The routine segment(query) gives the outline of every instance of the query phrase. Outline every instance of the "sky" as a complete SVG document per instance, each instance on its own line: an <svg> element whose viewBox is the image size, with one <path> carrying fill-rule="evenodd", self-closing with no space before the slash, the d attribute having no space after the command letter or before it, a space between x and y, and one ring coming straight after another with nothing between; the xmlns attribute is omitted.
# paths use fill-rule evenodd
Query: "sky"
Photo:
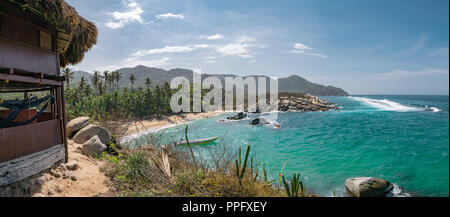
<svg viewBox="0 0 450 217"><path fill-rule="evenodd" d="M79 14L97 25L99 32L97 43L86 55L84 61L71 67L76 70L88 71L97 70L110 70L141 65L166 69L185 68L208 74L229 73L240 75L265 75L273 77L286 77L295 74L313 82L342 88L351 94L432 94L449 95L449 0L443 0L338 0L283 0L279 1L257 0L229 0L225 1L213 0L182 1L160 0L67 0L68 3L76 8Z"/></svg>

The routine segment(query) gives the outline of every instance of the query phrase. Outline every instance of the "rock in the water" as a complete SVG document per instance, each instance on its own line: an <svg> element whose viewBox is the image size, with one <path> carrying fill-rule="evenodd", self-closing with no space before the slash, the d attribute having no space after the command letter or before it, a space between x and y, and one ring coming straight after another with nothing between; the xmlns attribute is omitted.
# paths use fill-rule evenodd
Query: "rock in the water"
<svg viewBox="0 0 450 217"><path fill-rule="evenodd" d="M244 112L239 112L237 115L233 116L227 117L228 120L240 120L248 116L246 115L248 114L242 113Z"/></svg>
<svg viewBox="0 0 450 217"><path fill-rule="evenodd" d="M67 169L70 170L74 170L78 169L79 166L78 165L76 162L70 162L66 164L65 164Z"/></svg>
<svg viewBox="0 0 450 217"><path fill-rule="evenodd" d="M83 128L89 125L89 117L80 117L76 118L67 123L67 134L69 137L73 136L74 133Z"/></svg>
<svg viewBox="0 0 450 217"><path fill-rule="evenodd" d="M106 145L101 142L100 138L96 135L84 143L82 148L82 152L87 155L94 156L100 154L107 149Z"/></svg>
<svg viewBox="0 0 450 217"><path fill-rule="evenodd" d="M108 144L111 140L111 135L108 130L102 127L90 124L89 125L78 131L73 138L73 141L80 144L83 144L94 136L97 135L102 143L104 144Z"/></svg>
<svg viewBox="0 0 450 217"><path fill-rule="evenodd" d="M391 183L386 180L378 178L370 177L359 177L355 178L352 178L345 181L346 190L349 195L355 197L384 197L391 189L392 191L393 186Z"/></svg>
<svg viewBox="0 0 450 217"><path fill-rule="evenodd" d="M270 123L263 118L254 118L256 119L252 119L250 122L250 125L267 124L268 124Z"/></svg>
<svg viewBox="0 0 450 217"><path fill-rule="evenodd" d="M260 119L258 118L256 118L250 121L250 125L256 125L260 123Z"/></svg>

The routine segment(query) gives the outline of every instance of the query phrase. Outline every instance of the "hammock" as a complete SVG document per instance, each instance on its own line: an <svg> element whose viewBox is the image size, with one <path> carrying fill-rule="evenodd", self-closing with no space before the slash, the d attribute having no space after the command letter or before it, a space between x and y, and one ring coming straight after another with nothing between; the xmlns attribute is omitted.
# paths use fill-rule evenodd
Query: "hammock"
<svg viewBox="0 0 450 217"><path fill-rule="evenodd" d="M17 126L26 125L30 123L42 115L42 114L47 107L49 103L49 99L52 104L54 103L55 99L52 95L49 95L39 99L35 97L31 99L25 100L6 100L0 103L0 106L6 108L10 109L12 112L5 118L0 118L0 128L12 127ZM21 110L28 109L44 103L45 101L46 102L45 104L37 114L29 120L20 122L13 122L13 121L17 116Z"/></svg>

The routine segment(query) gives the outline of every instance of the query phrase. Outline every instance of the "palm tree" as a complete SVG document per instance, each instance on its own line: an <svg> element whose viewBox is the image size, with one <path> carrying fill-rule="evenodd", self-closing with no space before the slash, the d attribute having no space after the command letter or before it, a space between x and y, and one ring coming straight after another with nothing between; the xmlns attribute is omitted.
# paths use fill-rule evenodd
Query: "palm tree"
<svg viewBox="0 0 450 217"><path fill-rule="evenodd" d="M116 83L116 90L120 89L119 88L119 81L120 81L122 77L122 73L121 75L120 71L116 70L117 71L113 71L112 74L114 76L112 76L114 80Z"/></svg>
<svg viewBox="0 0 450 217"><path fill-rule="evenodd" d="M132 74L129 76L129 79L131 83L131 88L133 88L133 85L136 80L135 76Z"/></svg>
<svg viewBox="0 0 450 217"><path fill-rule="evenodd" d="M147 76L145 83L147 87L147 89L150 89L151 83L150 77L149 79Z"/></svg>
<svg viewBox="0 0 450 217"><path fill-rule="evenodd" d="M82 76L79 84L79 89L83 90L86 86L87 82L86 84L86 80L84 76Z"/></svg>
<svg viewBox="0 0 450 217"><path fill-rule="evenodd" d="M104 82L105 86L106 91L107 90L111 83L111 76L108 70L105 70L103 73Z"/></svg>
<svg viewBox="0 0 450 217"><path fill-rule="evenodd" d="M101 76L99 71L94 70L92 75L90 76L91 78L91 82L94 87L97 91L98 93L100 92L99 83L101 82L100 80Z"/></svg>
<svg viewBox="0 0 450 217"><path fill-rule="evenodd" d="M70 68L66 67L62 70L62 72L63 74L67 83L68 88L70 84L71 79L72 80L74 76L74 70L73 72Z"/></svg>
<svg viewBox="0 0 450 217"><path fill-rule="evenodd" d="M101 80L98 84L98 89L99 95L101 95L105 93L106 88L106 84L103 82Z"/></svg>

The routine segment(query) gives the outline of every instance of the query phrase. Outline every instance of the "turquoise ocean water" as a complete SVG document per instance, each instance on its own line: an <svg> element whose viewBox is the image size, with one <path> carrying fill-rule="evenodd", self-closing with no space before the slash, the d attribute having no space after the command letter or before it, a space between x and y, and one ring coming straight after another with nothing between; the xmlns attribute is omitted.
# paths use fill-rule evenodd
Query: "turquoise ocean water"
<svg viewBox="0 0 450 217"><path fill-rule="evenodd" d="M345 195L344 181L350 177L369 176L384 178L395 184L395 196L449 196L449 96L379 96L371 95L369 96L335 97L323 97L343 108L339 111L317 112L297 112L279 113L276 121L282 125L279 130L271 126L249 126L249 120L226 122L218 122L230 114L225 114L214 118L200 120L189 123L189 138L194 139L218 136L222 137L225 144L234 150L251 144L254 157L265 164L271 178L277 178L283 163L287 161L283 174L289 176L295 172L301 172L301 177L308 186L309 190L322 196L330 196L334 193L338 196ZM180 125L166 130L162 138L167 142L172 142L184 136L185 125ZM217 144L200 147L200 151L214 149ZM131 141L131 143L142 142L145 136Z"/></svg>

